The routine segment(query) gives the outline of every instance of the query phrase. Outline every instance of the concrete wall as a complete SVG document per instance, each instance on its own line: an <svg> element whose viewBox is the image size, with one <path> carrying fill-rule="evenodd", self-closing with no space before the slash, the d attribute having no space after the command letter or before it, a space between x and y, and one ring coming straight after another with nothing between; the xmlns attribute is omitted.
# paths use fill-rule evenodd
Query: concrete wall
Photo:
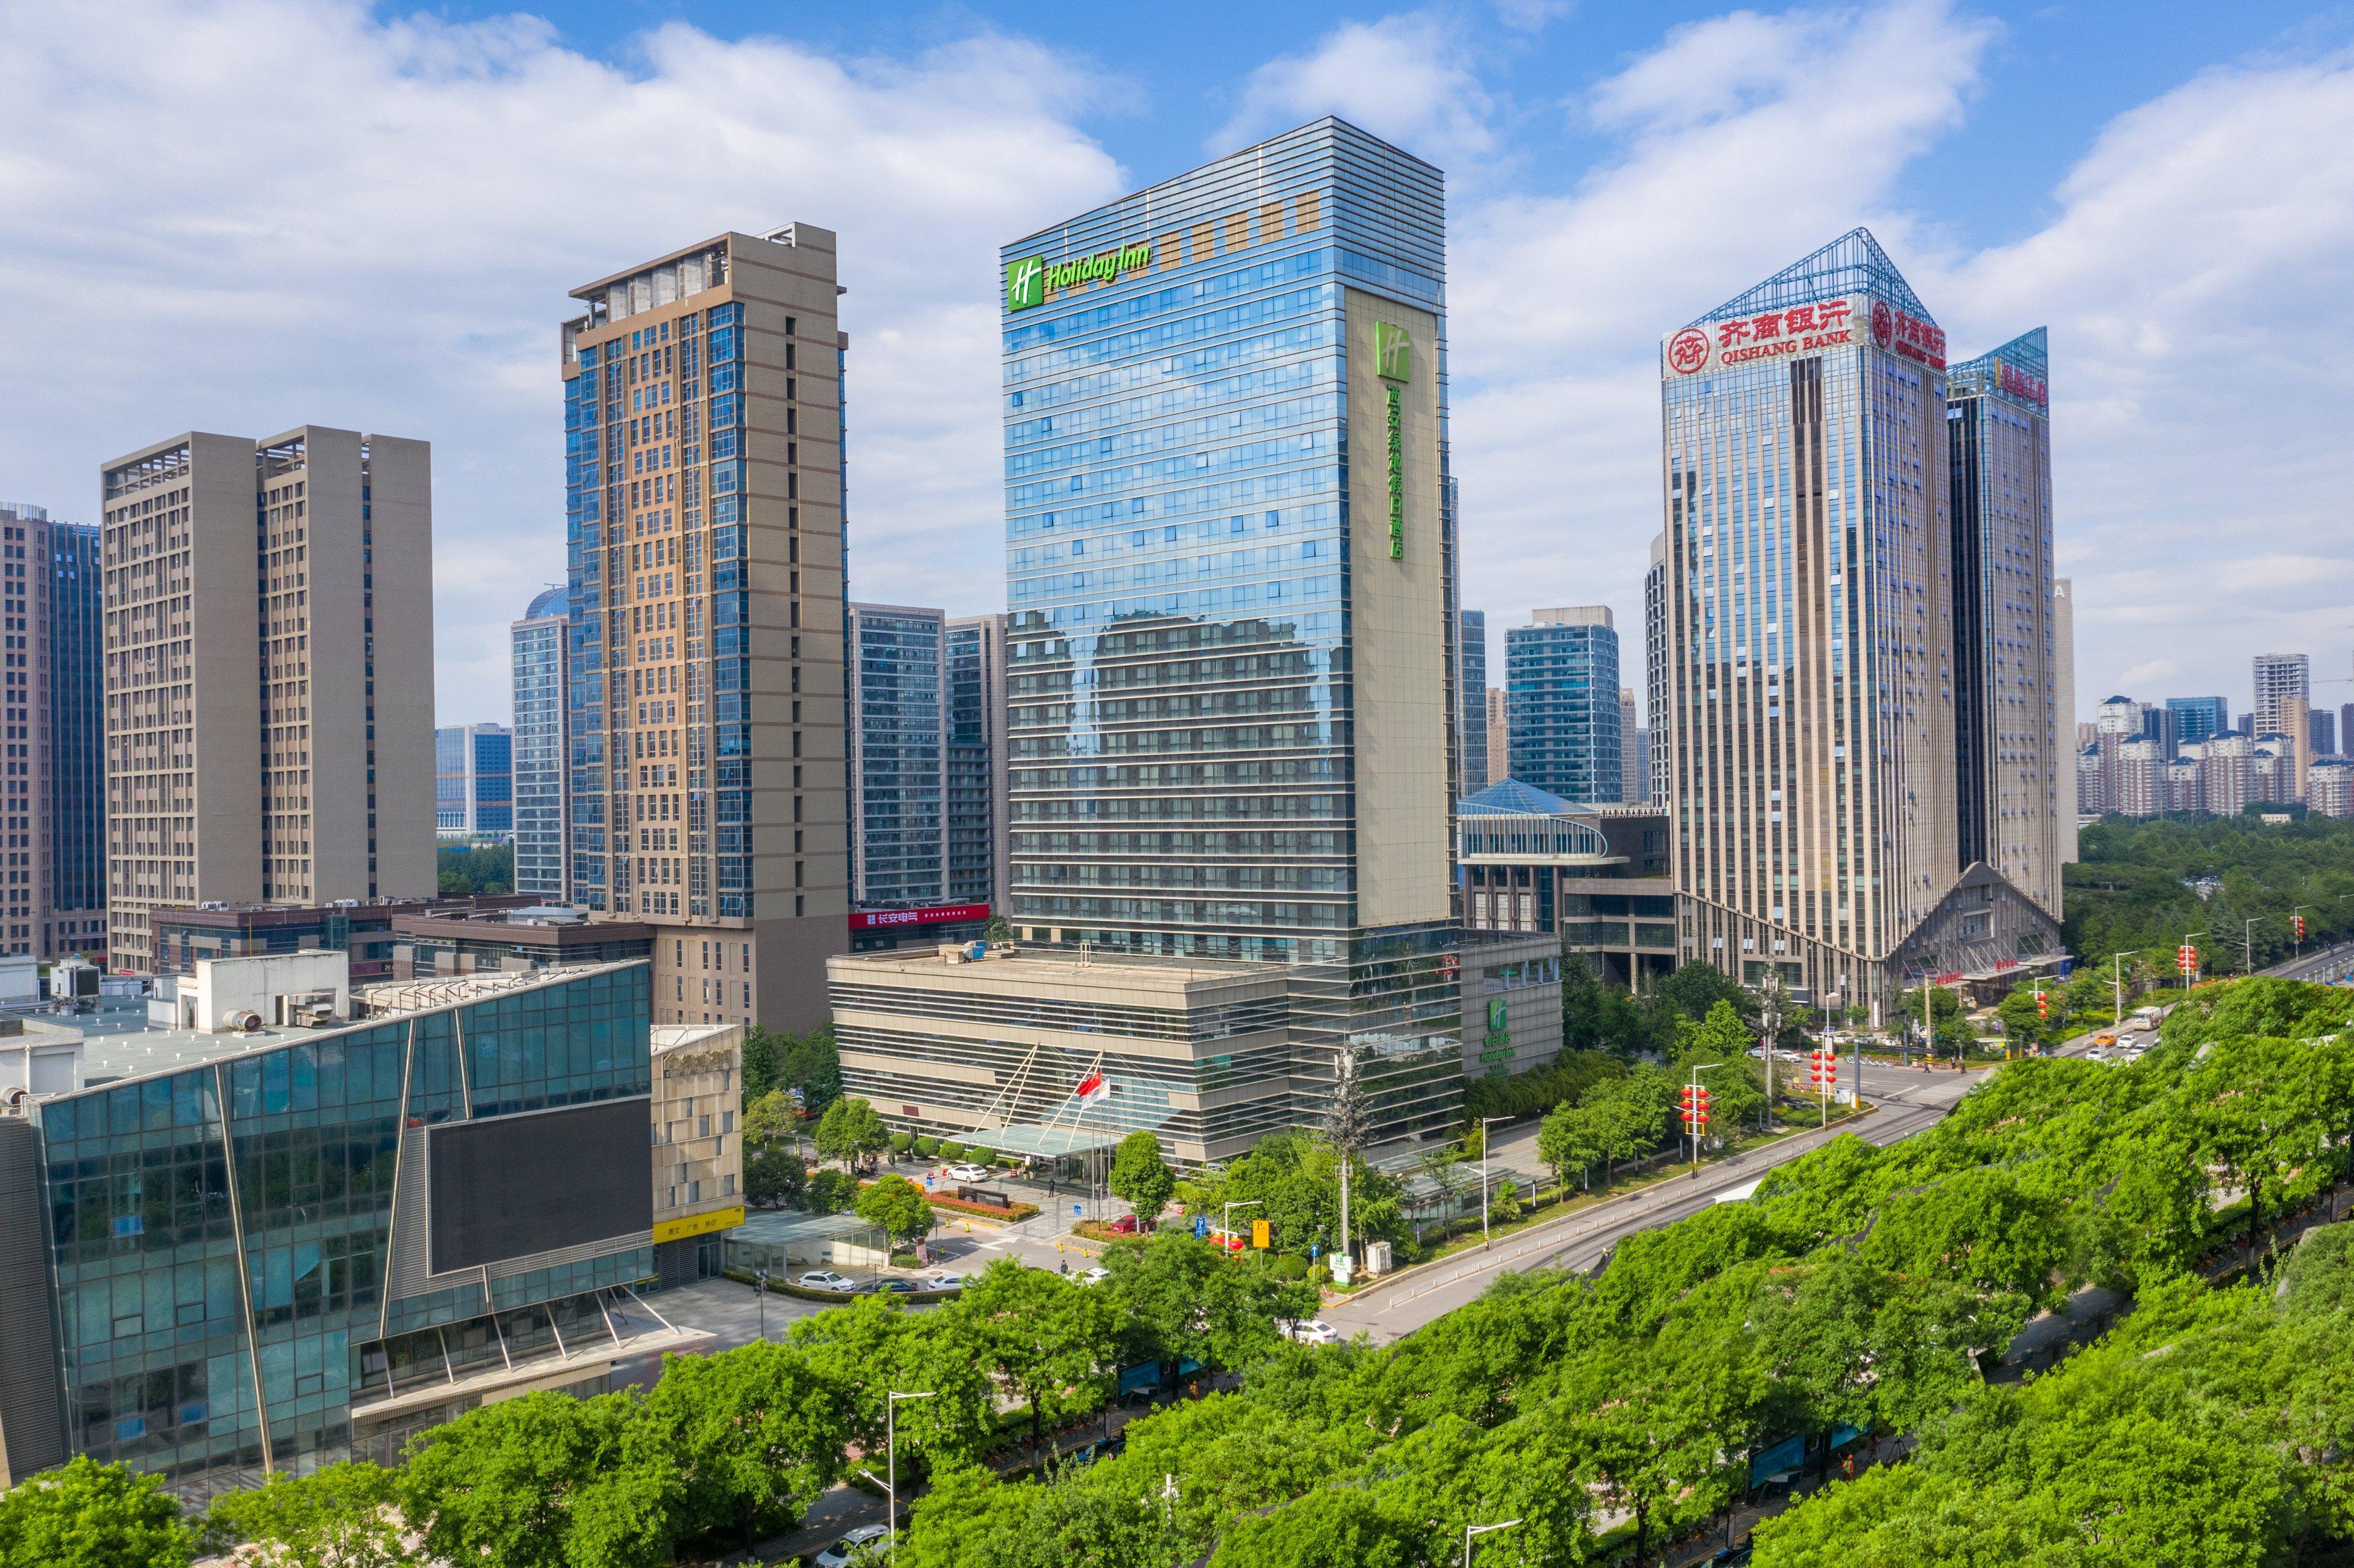
<svg viewBox="0 0 2354 1568"><path fill-rule="evenodd" d="M285 1016L283 1000L333 991L336 1019L348 1019L351 1014L347 954L342 951L309 949L292 954L203 960L196 964L194 1018L187 1026L208 1033L227 1028L232 1015L249 1011L259 1014L265 1028L296 1021Z"/></svg>

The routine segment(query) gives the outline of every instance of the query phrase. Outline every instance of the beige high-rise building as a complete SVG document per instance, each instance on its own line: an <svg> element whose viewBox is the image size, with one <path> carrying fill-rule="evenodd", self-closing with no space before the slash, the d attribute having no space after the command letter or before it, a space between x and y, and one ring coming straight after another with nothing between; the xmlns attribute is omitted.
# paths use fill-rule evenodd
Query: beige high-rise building
<svg viewBox="0 0 2354 1568"><path fill-rule="evenodd" d="M793 224L761 236L728 232L633 266L571 291L586 309L561 328L567 418L573 747L569 868L573 898L595 917L640 921L654 929L654 1012L657 1023L749 1022L801 1031L826 1020L825 958L848 949L843 638L843 337L838 323L834 234Z"/></svg>
<svg viewBox="0 0 2354 1568"><path fill-rule="evenodd" d="M1485 689L1488 777L1492 784L1510 777L1509 756L1510 725L1507 694L1502 688L1490 686Z"/></svg>
<svg viewBox="0 0 2354 1568"><path fill-rule="evenodd" d="M101 564L105 613L108 892L111 961L117 969L152 969L146 911L160 905L272 902L315 906L341 899L428 896L436 885L432 741L434 694L430 462L427 442L302 426L264 440L190 431L130 453L102 468Z"/></svg>
<svg viewBox="0 0 2354 1568"><path fill-rule="evenodd" d="M2056 826L2057 857L2063 863L2079 860L2078 821L2081 806L2075 755L2083 743L2077 715L2073 658L2073 583L2070 578L2054 577L2052 594L2052 653L2057 735L2060 755L2058 763Z"/></svg>

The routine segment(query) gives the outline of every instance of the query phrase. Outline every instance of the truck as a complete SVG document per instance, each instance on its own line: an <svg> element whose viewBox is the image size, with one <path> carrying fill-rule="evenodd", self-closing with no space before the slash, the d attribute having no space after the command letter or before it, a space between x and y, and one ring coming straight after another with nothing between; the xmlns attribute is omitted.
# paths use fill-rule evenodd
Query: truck
<svg viewBox="0 0 2354 1568"><path fill-rule="evenodd" d="M2159 1026L2162 1018L2161 1010L2155 1006L2144 1006L2136 1010L2132 1016L2134 1026L2138 1030L2155 1032Z"/></svg>

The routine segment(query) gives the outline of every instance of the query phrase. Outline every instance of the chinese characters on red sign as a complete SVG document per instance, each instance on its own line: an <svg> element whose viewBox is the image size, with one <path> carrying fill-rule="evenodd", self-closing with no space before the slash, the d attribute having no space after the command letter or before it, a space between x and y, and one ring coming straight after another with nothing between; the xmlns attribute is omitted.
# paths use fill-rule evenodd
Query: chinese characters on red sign
<svg viewBox="0 0 2354 1568"><path fill-rule="evenodd" d="M2048 408L2048 385L2045 378L2028 373L2007 362L1998 361L2000 388L2010 395Z"/></svg>
<svg viewBox="0 0 2354 1568"><path fill-rule="evenodd" d="M1815 353L1851 344L1855 301L1836 299L1681 330L1670 338L1665 350L1668 366L1675 375L1691 376L1716 365L1732 366L1781 356Z"/></svg>
<svg viewBox="0 0 2354 1568"><path fill-rule="evenodd" d="M872 929L902 926L923 926L944 923L988 919L991 907L985 903L900 909L852 912L848 917L851 929Z"/></svg>
<svg viewBox="0 0 2354 1568"><path fill-rule="evenodd" d="M1939 371L1946 368L1946 335L1942 329L1929 322L1876 302L1872 312L1874 339L1882 348L1914 359Z"/></svg>

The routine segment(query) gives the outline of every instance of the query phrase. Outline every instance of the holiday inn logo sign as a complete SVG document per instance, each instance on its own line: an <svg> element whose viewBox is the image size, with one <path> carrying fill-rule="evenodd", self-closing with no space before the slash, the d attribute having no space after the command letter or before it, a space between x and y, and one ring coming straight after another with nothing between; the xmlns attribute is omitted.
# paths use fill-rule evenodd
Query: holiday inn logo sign
<svg viewBox="0 0 2354 1568"><path fill-rule="evenodd" d="M1411 340L1405 327L1378 321L1373 324L1378 374L1384 383L1386 452L1386 475L1391 559L1402 559L1405 535L1404 497L1403 384L1411 379Z"/></svg>
<svg viewBox="0 0 2354 1568"><path fill-rule="evenodd" d="M1113 282L1129 270L1142 270L1152 266L1153 251L1150 245L1139 244L1116 249L1075 260L1049 263L1042 257L1032 257L1007 265L1005 281L1005 302L1008 313L1023 311L1043 303L1048 290L1059 291L1093 281Z"/></svg>

